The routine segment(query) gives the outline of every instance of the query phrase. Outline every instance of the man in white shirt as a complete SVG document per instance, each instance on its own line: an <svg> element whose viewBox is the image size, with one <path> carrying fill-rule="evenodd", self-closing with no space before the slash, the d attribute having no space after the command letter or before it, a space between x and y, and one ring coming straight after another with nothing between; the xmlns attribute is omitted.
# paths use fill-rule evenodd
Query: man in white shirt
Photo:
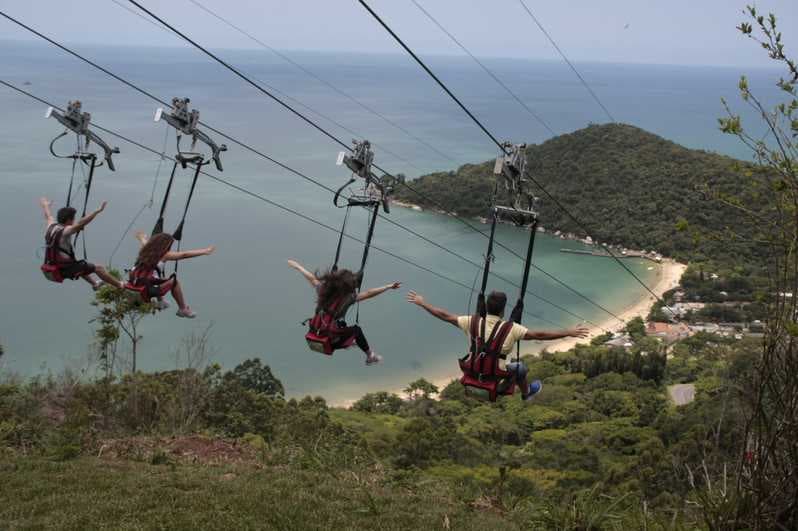
<svg viewBox="0 0 798 531"><path fill-rule="evenodd" d="M522 340L554 340L569 337L585 338L589 331L584 327L555 331L532 331L519 324L514 323L501 348L501 353L505 356L511 352L514 344ZM411 290L407 297L408 302L419 306L438 319L453 325L463 330L466 335L470 336L472 315L458 316L444 309L433 306L425 301L424 297ZM522 363L513 362L505 364L501 357L499 361L500 367L514 375L514 382L502 382L505 388L509 385L517 385L521 391L523 400L529 400L542 389L542 384L539 379L527 384L527 367ZM506 293L495 291L489 294L486 300L486 308L485 335L489 336L495 326L500 326L505 311L507 300ZM481 321L479 326L481 330Z"/></svg>

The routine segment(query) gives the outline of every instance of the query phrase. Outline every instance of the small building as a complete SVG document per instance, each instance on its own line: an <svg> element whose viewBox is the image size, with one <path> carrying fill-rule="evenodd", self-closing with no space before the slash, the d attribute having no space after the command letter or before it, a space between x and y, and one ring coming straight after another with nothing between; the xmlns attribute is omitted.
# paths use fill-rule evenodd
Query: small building
<svg viewBox="0 0 798 531"><path fill-rule="evenodd" d="M668 344L690 337L693 333L690 327L684 323L668 323L652 322L654 321L647 323L646 331L647 335L657 338Z"/></svg>
<svg viewBox="0 0 798 531"><path fill-rule="evenodd" d="M620 334L616 333L613 338L604 343L604 345L611 347L623 348L628 349L634 345L632 340L630 336L626 334Z"/></svg>

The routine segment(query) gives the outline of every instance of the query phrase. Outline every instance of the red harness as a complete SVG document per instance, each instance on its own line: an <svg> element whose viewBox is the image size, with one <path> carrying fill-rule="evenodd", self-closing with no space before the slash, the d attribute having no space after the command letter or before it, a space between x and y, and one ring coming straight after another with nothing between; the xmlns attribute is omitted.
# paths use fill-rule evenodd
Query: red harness
<svg viewBox="0 0 798 531"><path fill-rule="evenodd" d="M498 395L513 395L515 385L510 385L508 389L499 392L498 385L501 380L512 377L512 373L499 368L499 359L503 357L501 353L502 347L513 327L513 321L497 322L486 341L482 341L480 331L480 315L471 316L470 329L471 348L469 353L458 361L463 374L460 381L467 388L471 387L487 391L491 402L496 401Z"/></svg>
<svg viewBox="0 0 798 531"><path fill-rule="evenodd" d="M159 268L150 268L137 265L129 272L128 280L125 284L125 289L132 291L138 294L143 302L150 302L153 297L161 297L170 292L176 279L175 274L163 279Z"/></svg>
<svg viewBox="0 0 798 531"><path fill-rule="evenodd" d="M308 320L309 329L305 336L309 349L327 355L332 355L335 350L349 348L355 341L354 337L347 338L340 343L342 335L339 320L343 315L350 304L351 297L345 296L334 301L326 310L318 309L313 317Z"/></svg>
<svg viewBox="0 0 798 531"><path fill-rule="evenodd" d="M61 247L60 243L65 227L59 224L52 224L48 229L45 236L46 247L45 252L44 262L40 268L46 279L58 283L62 283L66 277L62 274L64 269L77 263L74 253ZM68 255L69 259L62 259L61 253Z"/></svg>

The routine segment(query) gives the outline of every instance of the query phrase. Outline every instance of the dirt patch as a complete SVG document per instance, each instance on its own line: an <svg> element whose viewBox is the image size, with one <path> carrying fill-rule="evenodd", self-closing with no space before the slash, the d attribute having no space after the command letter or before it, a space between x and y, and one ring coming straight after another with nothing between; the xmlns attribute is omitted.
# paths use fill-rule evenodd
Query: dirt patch
<svg viewBox="0 0 798 531"><path fill-rule="evenodd" d="M133 437L121 439L107 439L99 441L97 445L97 456L106 459L125 459L141 461L152 461L154 457L163 456L182 462L208 464L246 463L255 465L259 465L259 452L249 444L233 439L228 439L205 437L197 435L167 438L155 437Z"/></svg>

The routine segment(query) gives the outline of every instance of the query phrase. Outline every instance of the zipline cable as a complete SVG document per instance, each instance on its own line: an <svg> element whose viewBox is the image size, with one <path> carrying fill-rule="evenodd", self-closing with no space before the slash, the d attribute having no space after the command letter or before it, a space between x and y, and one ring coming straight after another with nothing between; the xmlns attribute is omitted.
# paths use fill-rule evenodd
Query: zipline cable
<svg viewBox="0 0 798 531"><path fill-rule="evenodd" d="M198 43L135 0L127 0L180 37L225 67L247 83L272 99L335 142L348 150L352 150L350 146L326 130L258 84L234 67ZM411 50L402 43L405 48L425 69L461 107L504 152L504 147L493 136L460 101ZM388 175L391 174L375 164L374 167ZM361 3L379 19L362 0ZM401 42L399 38L383 23L386 28ZM512 251L517 256L522 259L518 254ZM406 185L411 191L413 188ZM602 306L596 305L603 310ZM616 318L615 314L609 313ZM586 298L583 294L579 296Z"/></svg>
<svg viewBox="0 0 798 531"><path fill-rule="evenodd" d="M553 38L523 0L519 0L519 3L556 50L574 73L599 106L609 118L611 122L616 123L615 119L578 70L568 58Z"/></svg>
<svg viewBox="0 0 798 531"><path fill-rule="evenodd" d="M360 3L407 52L438 84L482 130L500 149L502 152L506 152L503 144L496 139L493 135L471 112L448 88L437 76L402 40L371 8L365 1L359 0ZM134 0L128 0L134 3Z"/></svg>
<svg viewBox="0 0 798 531"><path fill-rule="evenodd" d="M201 170L200 173L221 184L257 199L267 204L334 232L338 233L339 229L318 220L248 189L220 177ZM471 287L461 282L386 249L372 245L373 249L413 267L426 272L460 287L470 291ZM157 155L161 155L157 150L95 123L94 128L112 135L141 149ZM27 91L0 78L0 84L46 105L60 110L57 106ZM527 312L529 316L557 327L561 326L540 316ZM345 234L347 238L361 244L365 244L365 241L351 235ZM170 157L170 160L176 160Z"/></svg>
<svg viewBox="0 0 798 531"><path fill-rule="evenodd" d="M254 76L250 76L255 80L262 84L270 90L284 98L292 101L297 105L302 107L321 118L327 121L357 138L363 139L365 136L315 108L291 96L271 85ZM155 21L123 3L122 2L127 0L111 0L116 4L139 17L168 33L172 33L169 29L155 22ZM383 145L372 142L375 147L379 147L381 151L393 157L420 172L423 171L410 160L397 153ZM206 11L211 12L208 8L204 8ZM225 22L238 29L230 23L226 21ZM275 54L279 52L273 50Z"/></svg>
<svg viewBox="0 0 798 531"><path fill-rule="evenodd" d="M461 49L488 75L498 84L520 105L554 137L556 133L545 120L530 107L491 70L450 32L428 11L416 0L410 0L414 5Z"/></svg>
<svg viewBox="0 0 798 531"><path fill-rule="evenodd" d="M167 107L172 107L166 101L145 90L76 52L46 36L3 12L0 11L2 16L31 32L62 50L94 67L147 97ZM333 189L295 169L201 121L201 125L240 146L292 173L334 194ZM418 237L444 251L468 262L476 267L482 266L458 254L412 230L386 217L380 216L386 221ZM537 266L532 265L538 270L590 303L622 322L619 317L591 299ZM554 307L585 322L596 325L589 320L561 306L530 291L529 294ZM521 256L513 250L497 241L497 245L523 260ZM457 216L457 219L476 232L485 235L477 228ZM498 275L493 275L517 288L518 285ZM408 188L421 196L425 197L410 186L405 184ZM384 172L380 167L374 166Z"/></svg>
<svg viewBox="0 0 798 531"><path fill-rule="evenodd" d="M456 161L424 140L378 111L369 106L342 89L318 75L311 70L286 55L220 15L196 0L187 0L197 7L246 37L263 48L271 52L309 76L326 86L341 96L351 101L368 112L384 121L418 143L426 147L440 156L452 162Z"/></svg>
<svg viewBox="0 0 798 531"><path fill-rule="evenodd" d="M416 61L462 109L472 120L499 148L505 154L506 148L496 138L449 89L432 71L387 24L364 0L357 0L373 17ZM528 172L524 172L526 176L570 218L588 235L592 233L558 200L537 180ZM626 271L658 301L664 304L666 303L625 264L607 247L607 251L622 267Z"/></svg>

